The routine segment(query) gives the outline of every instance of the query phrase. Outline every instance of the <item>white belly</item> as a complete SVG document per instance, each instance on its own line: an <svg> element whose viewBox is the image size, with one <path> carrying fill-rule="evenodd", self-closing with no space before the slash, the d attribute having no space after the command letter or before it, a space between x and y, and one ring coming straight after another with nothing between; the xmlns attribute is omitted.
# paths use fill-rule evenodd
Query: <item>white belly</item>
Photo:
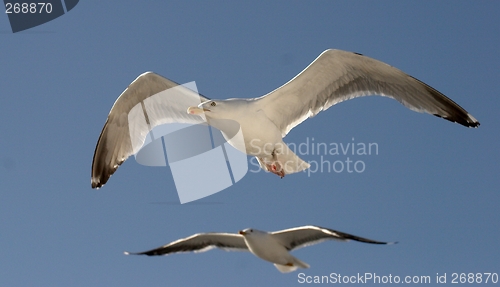
<svg viewBox="0 0 500 287"><path fill-rule="evenodd" d="M290 262L290 255L284 246L283 246L270 238L265 238L268 240L263 240L263 238L259 238L259 241L254 241L250 238L245 238L246 243L252 253L258 257L262 259L270 262L284 265Z"/></svg>
<svg viewBox="0 0 500 287"><path fill-rule="evenodd" d="M226 140L235 148L247 154L264 158L272 153L277 143L282 143L281 133L274 123L267 118L264 113L260 111L261 112L249 113L244 117L237 118L238 125L235 125L232 120L226 120L210 119L209 124L221 130ZM237 136L240 131L241 137Z"/></svg>
<svg viewBox="0 0 500 287"><path fill-rule="evenodd" d="M260 157L265 157L270 155L275 148L276 144L282 143L281 133L274 123L267 118L263 112L256 112L252 118L252 120L242 121L242 130L247 154Z"/></svg>
<svg viewBox="0 0 500 287"><path fill-rule="evenodd" d="M270 166L275 165L277 170L283 169L285 174L289 174L301 171L309 167L309 164L305 162L295 155L282 140L282 136L281 132L278 128L265 114L262 110L250 112L251 109L246 109L244 113L239 113L233 120L219 119L212 119L208 118L209 124L221 130L227 142L240 151L252 156L256 156L263 169L270 171Z"/></svg>

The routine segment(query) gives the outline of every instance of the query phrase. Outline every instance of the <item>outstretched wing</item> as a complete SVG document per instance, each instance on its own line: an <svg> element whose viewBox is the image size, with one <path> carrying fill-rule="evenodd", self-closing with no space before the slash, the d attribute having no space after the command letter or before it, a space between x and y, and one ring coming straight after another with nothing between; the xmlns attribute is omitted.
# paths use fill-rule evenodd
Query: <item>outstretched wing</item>
<svg viewBox="0 0 500 287"><path fill-rule="evenodd" d="M178 240L157 248L148 251L135 253L125 252L125 254L154 256L159 255L168 255L172 253L189 252L202 252L207 251L215 247L230 251L249 251L243 237L239 234L221 233L199 233L201 234L196 234L189 237Z"/></svg>
<svg viewBox="0 0 500 287"><path fill-rule="evenodd" d="M366 243L377 244L392 244L396 242L382 242L364 238L353 235L330 229L316 226L308 225L310 226L304 226L273 232L270 234L290 251L296 249L315 244L328 240L338 240L342 241L353 240Z"/></svg>
<svg viewBox="0 0 500 287"><path fill-rule="evenodd" d="M137 152L144 143L146 137L150 130L161 124L170 123L190 123L195 124L204 122L200 116L187 114L187 108L205 101L208 99L172 81L152 72L146 72L135 79L129 86L118 98L111 109L96 146L93 158L91 180L92 188L98 188L105 184L118 167L131 155Z"/></svg>
<svg viewBox="0 0 500 287"><path fill-rule="evenodd" d="M355 53L338 50L326 50L305 69L290 81L277 89L258 99L259 106L281 131L283 137L293 128L308 118L312 117L333 105L352 98L371 95L379 95L393 98L412 110L432 114L463 125L469 127L479 127L479 122L465 110L453 101L435 89L396 68L377 60Z"/></svg>

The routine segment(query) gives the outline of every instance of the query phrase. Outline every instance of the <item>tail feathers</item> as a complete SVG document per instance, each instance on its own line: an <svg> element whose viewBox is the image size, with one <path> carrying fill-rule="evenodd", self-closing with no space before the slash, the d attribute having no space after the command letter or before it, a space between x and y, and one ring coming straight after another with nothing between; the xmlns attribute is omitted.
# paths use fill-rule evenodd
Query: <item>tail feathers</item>
<svg viewBox="0 0 500 287"><path fill-rule="evenodd" d="M288 265L274 264L274 265L279 271L283 273L287 273L292 272L298 269L298 268L302 268L306 269L310 267L308 264L294 257L292 258L293 262L286 264Z"/></svg>
<svg viewBox="0 0 500 287"><path fill-rule="evenodd" d="M285 143L285 149L283 153L278 155L278 159L282 166L285 172L285 174L290 174L299 172L309 168L310 164L304 161L296 155L293 151L289 149L287 145Z"/></svg>
<svg viewBox="0 0 500 287"><path fill-rule="evenodd" d="M298 267L296 266L289 266L277 264L274 264L274 265L279 271L283 273L287 273L295 271Z"/></svg>
<svg viewBox="0 0 500 287"><path fill-rule="evenodd" d="M298 266L298 267L306 269L310 267L309 264L306 263L294 257L293 260L294 258L294 265Z"/></svg>

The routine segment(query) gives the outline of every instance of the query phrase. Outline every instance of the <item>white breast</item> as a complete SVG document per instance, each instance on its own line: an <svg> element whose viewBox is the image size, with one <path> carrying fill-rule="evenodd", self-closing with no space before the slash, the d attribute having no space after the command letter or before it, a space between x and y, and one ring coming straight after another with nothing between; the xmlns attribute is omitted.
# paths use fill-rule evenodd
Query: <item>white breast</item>
<svg viewBox="0 0 500 287"><path fill-rule="evenodd" d="M273 263L282 264L282 265L286 264L291 260L288 260L289 254L285 247L272 238L272 236L268 234L253 234L250 236L245 236L245 241L251 252L258 257L262 259Z"/></svg>

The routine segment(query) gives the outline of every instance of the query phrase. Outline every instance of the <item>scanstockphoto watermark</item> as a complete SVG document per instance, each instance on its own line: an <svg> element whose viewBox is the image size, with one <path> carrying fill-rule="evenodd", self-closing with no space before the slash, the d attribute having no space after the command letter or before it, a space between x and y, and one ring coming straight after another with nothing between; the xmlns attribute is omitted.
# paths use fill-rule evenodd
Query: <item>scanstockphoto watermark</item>
<svg viewBox="0 0 500 287"><path fill-rule="evenodd" d="M381 274L373 272L358 273L349 275L333 272L327 275L312 275L302 272L297 274L297 282L300 284L356 284L356 285L369 283L367 284L445 284L449 283L454 284L497 284L499 281L499 277L498 273L493 272L464 272L460 273L456 272L448 273L435 273L435 275L405 275L385 274Z"/></svg>
<svg viewBox="0 0 500 287"><path fill-rule="evenodd" d="M315 173L363 173L367 168L366 158L370 156L375 156L379 155L379 144L375 142L367 142L357 141L353 136L350 141L338 142L317 142L314 137L306 137L304 141L300 143L287 143L288 148L300 157L302 156L312 158L306 161L311 165L308 169L302 170L309 176ZM260 165L255 157L250 159L251 168L248 170L253 173L257 173L261 171ZM255 139L249 144L257 146L259 140ZM287 163L284 163L284 169L286 170Z"/></svg>
<svg viewBox="0 0 500 287"><path fill-rule="evenodd" d="M399 284L403 283L410 284L428 284L432 283L432 278L428 275L402 275L404 276L389 274L378 274L374 272L357 273L353 275L347 275L333 272L328 275L309 275L305 273L298 273L297 282L301 284L367 284Z"/></svg>

